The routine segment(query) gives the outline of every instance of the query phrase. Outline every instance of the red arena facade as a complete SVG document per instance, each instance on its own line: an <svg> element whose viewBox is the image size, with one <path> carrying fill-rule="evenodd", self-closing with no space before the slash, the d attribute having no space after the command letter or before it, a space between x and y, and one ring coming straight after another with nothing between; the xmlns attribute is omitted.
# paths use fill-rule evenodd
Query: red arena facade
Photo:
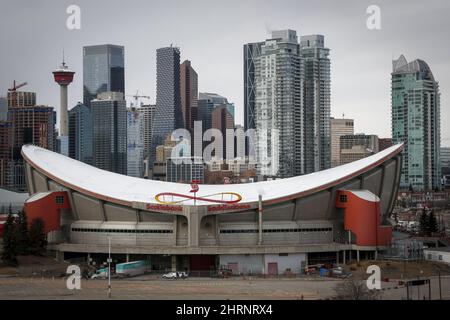
<svg viewBox="0 0 450 320"><path fill-rule="evenodd" d="M244 184L220 185L192 185L141 179L104 171L54 152L32 145L22 147L22 154L26 164L26 180L30 196L25 205L28 216L44 218L50 249L55 251L60 259L80 258L89 261L102 260L109 248L108 243L110 239L113 258L118 262L148 258L153 270L183 270L209 273L224 267L238 274L266 274L301 273L307 265L323 262L344 262L349 259L370 258L391 244L392 230L388 220L392 211L399 184L403 145L395 145L374 155L342 166L306 175L291 178Z"/></svg>

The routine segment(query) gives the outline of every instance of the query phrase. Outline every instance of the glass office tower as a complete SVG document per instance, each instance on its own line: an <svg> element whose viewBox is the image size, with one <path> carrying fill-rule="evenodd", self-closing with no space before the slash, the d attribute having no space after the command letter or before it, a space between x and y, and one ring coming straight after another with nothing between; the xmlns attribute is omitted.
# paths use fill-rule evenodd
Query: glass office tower
<svg viewBox="0 0 450 320"><path fill-rule="evenodd" d="M93 133L93 165L101 169L126 175L127 173L127 116L126 103L123 99L123 94L116 92L106 92L98 95L97 99L91 100L91 105Z"/></svg>
<svg viewBox="0 0 450 320"><path fill-rule="evenodd" d="M68 112L69 116L69 156L74 159L84 162L91 165L93 160L92 149L92 117L90 108L79 102L77 105Z"/></svg>
<svg viewBox="0 0 450 320"><path fill-rule="evenodd" d="M106 44L106 45L85 46L83 49L83 103L90 108L91 101L97 97L97 94L109 91L125 93L124 64L124 47L115 45Z"/></svg>

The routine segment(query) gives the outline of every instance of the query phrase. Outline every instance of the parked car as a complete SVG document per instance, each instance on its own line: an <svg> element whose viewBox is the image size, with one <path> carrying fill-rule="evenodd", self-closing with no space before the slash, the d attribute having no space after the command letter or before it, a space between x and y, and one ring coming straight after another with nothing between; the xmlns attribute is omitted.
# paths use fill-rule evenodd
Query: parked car
<svg viewBox="0 0 450 320"><path fill-rule="evenodd" d="M103 279L107 278L108 274L108 268L100 268L102 269L98 269L91 277L91 279Z"/></svg>
<svg viewBox="0 0 450 320"><path fill-rule="evenodd" d="M165 274L164 275L163 273L162 278L167 279L172 279L177 278L177 273L175 272L170 272Z"/></svg>
<svg viewBox="0 0 450 320"><path fill-rule="evenodd" d="M167 279L188 278L188 274L185 272L169 272L165 274L163 274L162 278Z"/></svg>
<svg viewBox="0 0 450 320"><path fill-rule="evenodd" d="M339 267L334 268L332 269L332 273L335 275L342 275L344 271L343 272L343 268L339 266Z"/></svg>
<svg viewBox="0 0 450 320"><path fill-rule="evenodd" d="M218 277L225 278L227 278L233 275L233 271L230 269L220 269L218 272Z"/></svg>

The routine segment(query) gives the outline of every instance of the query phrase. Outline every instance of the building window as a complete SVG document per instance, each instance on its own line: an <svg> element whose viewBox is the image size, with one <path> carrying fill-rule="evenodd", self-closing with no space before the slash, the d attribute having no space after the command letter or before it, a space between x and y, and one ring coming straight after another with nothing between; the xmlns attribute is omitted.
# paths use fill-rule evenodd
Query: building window
<svg viewBox="0 0 450 320"><path fill-rule="evenodd" d="M56 204L64 204L64 196L56 196Z"/></svg>
<svg viewBox="0 0 450 320"><path fill-rule="evenodd" d="M341 194L339 197L340 202L342 203L346 203L347 201L347 195Z"/></svg>

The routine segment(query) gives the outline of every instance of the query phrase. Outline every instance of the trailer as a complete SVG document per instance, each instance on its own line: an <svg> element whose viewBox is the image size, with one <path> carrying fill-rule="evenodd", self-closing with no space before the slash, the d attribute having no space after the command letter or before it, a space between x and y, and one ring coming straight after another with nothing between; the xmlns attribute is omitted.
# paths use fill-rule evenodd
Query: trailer
<svg viewBox="0 0 450 320"><path fill-rule="evenodd" d="M142 275L146 273L151 271L151 267L149 261L147 260L140 260L138 261L128 262L124 263L116 264L116 274L122 276L131 276Z"/></svg>

